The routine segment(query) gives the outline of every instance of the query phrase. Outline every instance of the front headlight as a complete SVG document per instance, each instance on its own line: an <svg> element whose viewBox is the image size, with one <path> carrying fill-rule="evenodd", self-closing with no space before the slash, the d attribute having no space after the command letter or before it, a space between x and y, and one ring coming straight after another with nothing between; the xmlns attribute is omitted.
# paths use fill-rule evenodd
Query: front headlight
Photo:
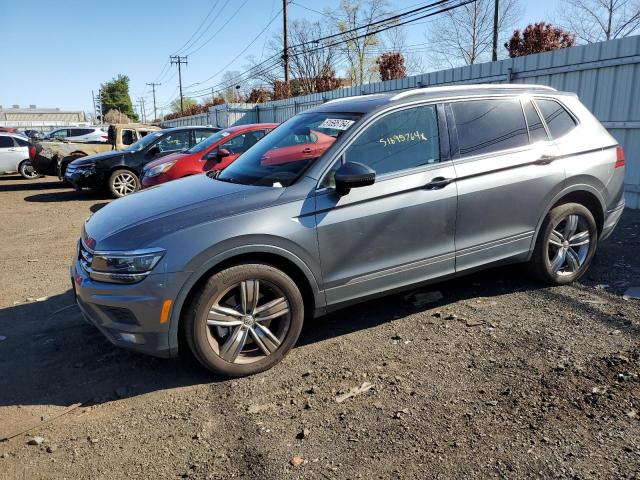
<svg viewBox="0 0 640 480"><path fill-rule="evenodd" d="M140 281L146 277L158 263L165 253L164 249L146 249L142 250L129 252L95 252L91 254L90 252L81 252L83 262L83 266L87 271L90 277L94 280L115 283L134 283ZM86 249L82 245L81 250Z"/></svg>
<svg viewBox="0 0 640 480"><path fill-rule="evenodd" d="M166 172L177 162L174 160L157 165L149 169L144 172L144 176L153 177Z"/></svg>

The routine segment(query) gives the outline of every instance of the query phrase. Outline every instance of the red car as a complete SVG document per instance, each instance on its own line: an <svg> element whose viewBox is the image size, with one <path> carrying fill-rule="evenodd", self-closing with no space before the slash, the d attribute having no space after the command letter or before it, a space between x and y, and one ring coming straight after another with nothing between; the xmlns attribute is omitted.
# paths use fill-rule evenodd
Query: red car
<svg viewBox="0 0 640 480"><path fill-rule="evenodd" d="M225 168L269 132L275 128L278 124L270 123L261 123L236 126L222 130L212 135L188 150L164 156L147 164L143 170L141 182L143 188L164 183L173 180L192 175Z"/></svg>

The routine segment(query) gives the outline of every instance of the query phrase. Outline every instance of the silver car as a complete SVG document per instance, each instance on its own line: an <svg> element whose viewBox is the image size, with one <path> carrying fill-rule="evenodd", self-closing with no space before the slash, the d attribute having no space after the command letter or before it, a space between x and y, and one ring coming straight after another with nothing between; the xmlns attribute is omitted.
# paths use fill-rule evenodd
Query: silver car
<svg viewBox="0 0 640 480"><path fill-rule="evenodd" d="M616 141L574 95L543 87L519 85L485 85L423 89L335 100L301 113L282 124L220 173L193 176L120 199L98 211L85 223L71 272L78 303L85 316L115 344L158 356L173 356L184 343L207 368L228 375L247 375L273 367L295 345L306 317L321 316L344 305L417 284L425 284L501 263L525 262L547 284L562 285L580 278L589 266L599 241L608 238L623 212L624 153Z"/></svg>

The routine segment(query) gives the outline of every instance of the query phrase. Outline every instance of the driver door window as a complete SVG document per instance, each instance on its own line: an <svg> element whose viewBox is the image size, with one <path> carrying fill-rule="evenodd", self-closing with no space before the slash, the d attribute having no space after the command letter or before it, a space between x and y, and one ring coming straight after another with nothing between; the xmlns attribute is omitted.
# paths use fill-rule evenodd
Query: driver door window
<svg viewBox="0 0 640 480"><path fill-rule="evenodd" d="M156 144L162 153L166 152L183 150L190 147L190 131L182 131L176 132L169 134Z"/></svg>
<svg viewBox="0 0 640 480"><path fill-rule="evenodd" d="M377 120L364 131L347 149L344 156L346 162L358 162L368 166L376 172L377 176L437 163L440 161L438 128L436 106L429 105L405 109L390 113Z"/></svg>

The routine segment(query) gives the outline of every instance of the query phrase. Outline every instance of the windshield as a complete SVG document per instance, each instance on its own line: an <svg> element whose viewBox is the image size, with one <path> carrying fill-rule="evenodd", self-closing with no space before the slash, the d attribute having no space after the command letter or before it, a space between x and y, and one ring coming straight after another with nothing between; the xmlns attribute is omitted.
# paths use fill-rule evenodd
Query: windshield
<svg viewBox="0 0 640 480"><path fill-rule="evenodd" d="M302 113L290 119L271 132L220 173L216 178L223 181L252 185L283 187L290 185L318 158L348 129L360 118L360 114L334 113Z"/></svg>
<svg viewBox="0 0 640 480"><path fill-rule="evenodd" d="M156 132L150 133L143 138L132 144L124 150L132 152L137 152L142 150L152 143L164 134L161 130Z"/></svg>
<svg viewBox="0 0 640 480"><path fill-rule="evenodd" d="M229 136L230 134L227 130L222 130L210 136L204 140L197 144L187 151L187 153L197 153L202 151L224 138Z"/></svg>

